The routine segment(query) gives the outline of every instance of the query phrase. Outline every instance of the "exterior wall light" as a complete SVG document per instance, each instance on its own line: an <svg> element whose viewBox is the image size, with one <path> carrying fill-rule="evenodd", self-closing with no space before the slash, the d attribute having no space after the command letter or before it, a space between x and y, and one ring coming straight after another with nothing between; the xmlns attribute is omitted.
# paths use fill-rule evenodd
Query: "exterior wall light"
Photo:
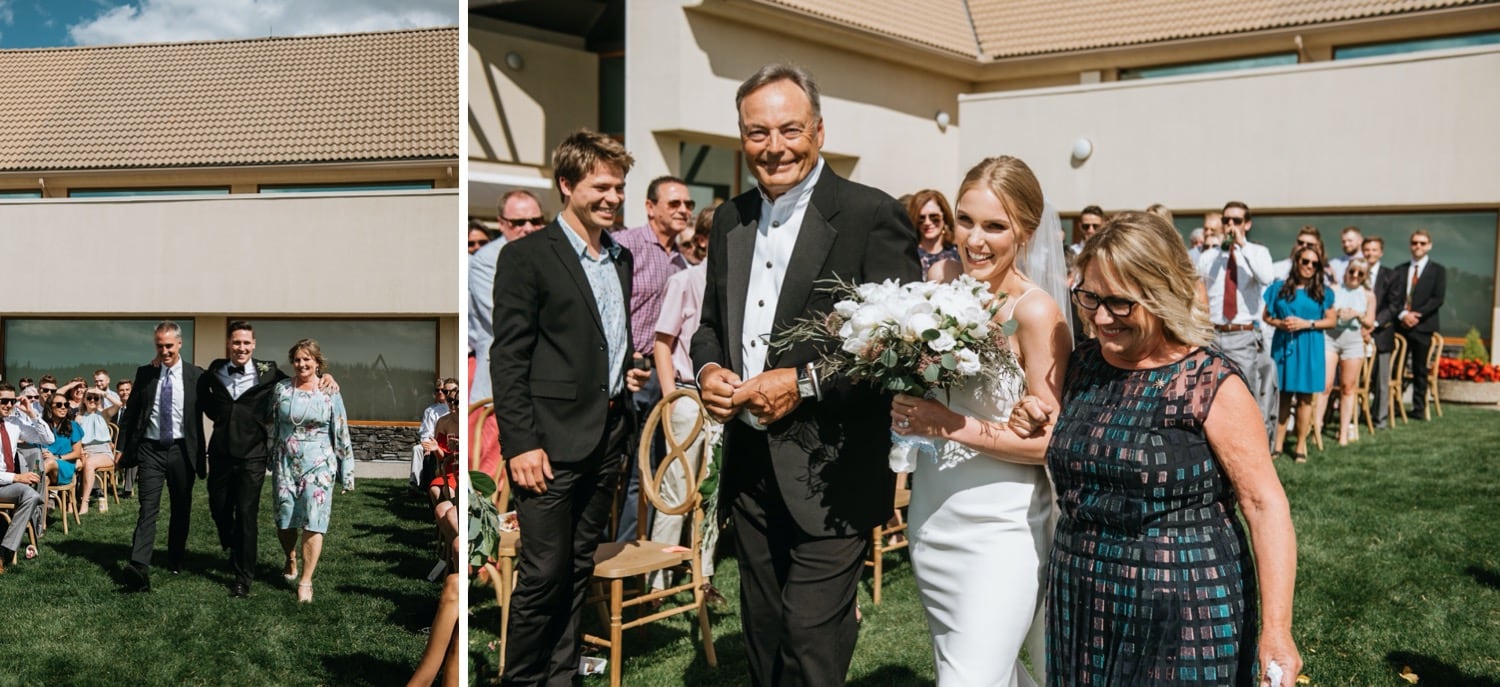
<svg viewBox="0 0 1500 687"><path fill-rule="evenodd" d="M1087 137L1080 137L1073 143L1072 150L1072 157L1075 161L1082 162L1087 160L1093 154L1093 144Z"/></svg>
<svg viewBox="0 0 1500 687"><path fill-rule="evenodd" d="M935 122L941 130L945 131L951 123L951 117L949 113L940 109L935 116Z"/></svg>
<svg viewBox="0 0 1500 687"><path fill-rule="evenodd" d="M521 54L514 51L506 53L504 60L507 67L514 71L522 71L525 66L525 60Z"/></svg>

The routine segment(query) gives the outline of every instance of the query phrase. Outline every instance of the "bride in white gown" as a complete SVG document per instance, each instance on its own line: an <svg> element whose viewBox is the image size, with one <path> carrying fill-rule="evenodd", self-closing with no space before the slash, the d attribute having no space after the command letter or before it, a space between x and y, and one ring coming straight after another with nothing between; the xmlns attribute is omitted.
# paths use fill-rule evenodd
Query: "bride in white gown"
<svg viewBox="0 0 1500 687"><path fill-rule="evenodd" d="M1019 358L1020 370L996 369L930 400L898 394L892 406L894 432L940 439L937 458L920 458L914 471L909 518L912 561L932 638L939 687L1031 686L1041 682L1044 659L1042 622L1047 560L1053 528L1053 495L1044 465L1049 433L1021 439L1007 427L1012 404L1028 393L1056 406L1071 345L1069 323L1058 303L1067 303L1061 227L1031 170L1019 159L1002 157L985 160L968 172L959 190L956 211L956 240L965 272L1007 296L996 322L1015 319L1019 325L1008 342ZM1034 673L1018 659L1022 646L1027 646Z"/></svg>

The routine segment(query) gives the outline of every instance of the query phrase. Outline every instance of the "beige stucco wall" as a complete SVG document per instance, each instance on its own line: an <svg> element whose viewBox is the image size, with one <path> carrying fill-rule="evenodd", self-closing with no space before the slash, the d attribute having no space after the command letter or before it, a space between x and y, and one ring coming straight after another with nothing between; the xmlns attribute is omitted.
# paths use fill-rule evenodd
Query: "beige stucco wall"
<svg viewBox="0 0 1500 687"><path fill-rule="evenodd" d="M824 150L832 157L852 158L852 178L898 195L926 187L953 188L958 182L958 95L969 87L969 83L740 24L690 8L696 0L633 3L626 19L626 143L637 162L627 181L627 225L644 223L645 187L651 178L664 174L682 174L677 145L683 140L739 147L734 96L739 83L768 61L791 61L808 69L820 84L826 134ZM941 132L933 119L938 110L948 111L954 123ZM842 161L835 167L849 169Z"/></svg>
<svg viewBox="0 0 1500 687"><path fill-rule="evenodd" d="M9 256L54 256L90 268L60 290L39 291L43 278L56 273L58 259L7 260L7 280L12 283L6 314L117 315L184 313L391 315L438 315L458 313L455 279L462 254L458 189L426 191L341 194L239 195L205 197L0 200L0 253Z"/></svg>
<svg viewBox="0 0 1500 687"><path fill-rule="evenodd" d="M1144 207L1156 201L1178 209L1216 208L1235 197L1258 209L1318 209L1496 205L1500 198L1500 129L1493 125L1500 108L1500 48L1492 47L1183 77L966 96L962 98L961 166L968 166L987 154L1006 153L1021 157L1035 169L1049 197L1065 212L1093 203L1108 209ZM1072 143L1085 136L1094 144L1093 157L1075 168L1070 157Z"/></svg>

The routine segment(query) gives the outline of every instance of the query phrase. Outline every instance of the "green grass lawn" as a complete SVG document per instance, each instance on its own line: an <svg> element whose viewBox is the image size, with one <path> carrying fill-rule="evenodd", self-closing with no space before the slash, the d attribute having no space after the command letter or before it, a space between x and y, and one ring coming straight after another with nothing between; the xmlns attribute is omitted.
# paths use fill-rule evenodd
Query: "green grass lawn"
<svg viewBox="0 0 1500 687"><path fill-rule="evenodd" d="M10 566L0 580L0 601L8 619L0 628L0 646L5 647L0 685L386 685L403 683L412 672L423 649L440 587L424 580L433 563L431 517L422 501L406 497L403 480L360 480L354 493L337 495L315 582L315 602L298 606L292 589L279 575L281 552L270 517L271 499L269 478L262 501L258 579L248 600L229 598L227 555L221 555L203 481L196 483L188 554L181 576L166 571L167 503L164 497L150 594L123 592L124 572L138 508L136 501L127 498L103 515L92 510L65 535L55 515L37 558Z"/></svg>
<svg viewBox="0 0 1500 687"><path fill-rule="evenodd" d="M1303 466L1283 459L1276 464L1290 499L1300 544L1294 631L1313 685L1408 685L1397 674L1408 665L1424 685L1470 685L1500 687L1500 411L1448 405L1443 419L1400 426L1340 449L1332 439ZM737 612L738 578L733 558L721 561L715 582L736 607L713 618L719 668L708 668L690 615L667 620L626 635L625 685L747 685L746 664ZM934 674L924 619L905 552L889 555L881 607L872 606L868 573L860 594L865 617L848 683L863 687L933 685ZM496 666L490 644L497 639L498 614L489 589L474 589L470 627L470 675L475 684L488 684ZM606 685L607 680L594 676L586 685Z"/></svg>

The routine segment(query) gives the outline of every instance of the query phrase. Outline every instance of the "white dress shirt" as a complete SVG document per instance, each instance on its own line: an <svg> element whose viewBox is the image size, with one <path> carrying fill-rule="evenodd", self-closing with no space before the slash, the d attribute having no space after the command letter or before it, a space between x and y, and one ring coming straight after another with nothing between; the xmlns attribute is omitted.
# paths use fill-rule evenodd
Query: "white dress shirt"
<svg viewBox="0 0 1500 687"><path fill-rule="evenodd" d="M0 487L13 483L18 472L40 472L41 465L25 465L19 451L20 443L25 442L41 446L50 445L55 439L53 432L39 416L34 418L16 408L0 424L0 431L8 432L13 453L11 457L17 467L17 472L8 472L3 469L4 462L0 462Z"/></svg>
<svg viewBox="0 0 1500 687"><path fill-rule="evenodd" d="M468 278L469 300L468 323L468 340L470 352L475 356L476 362L473 378L469 380L469 399L480 400L492 397L492 381L490 377L488 360L489 350L493 341L493 296L496 266L499 252L507 242L503 237L498 237L469 255Z"/></svg>
<svg viewBox="0 0 1500 687"><path fill-rule="evenodd" d="M244 371L239 374L232 373L230 368L235 364L231 361L222 367L215 373L232 398L236 400L258 382L258 375L253 358L245 364Z"/></svg>
<svg viewBox="0 0 1500 687"><path fill-rule="evenodd" d="M1210 317L1215 325L1233 325L1254 324L1260 320L1264 308L1263 297L1264 290L1272 281L1272 260L1268 249L1259 244L1248 242L1242 247L1238 247L1231 241L1226 241L1220 248L1207 250L1200 256L1197 268L1207 287ZM1225 275L1229 250L1236 251L1237 279L1237 313L1232 322L1225 322L1223 314Z"/></svg>
<svg viewBox="0 0 1500 687"><path fill-rule="evenodd" d="M150 400L151 406L150 419L145 438L155 441L160 438L161 417L160 408L161 384L172 384L172 400L171 417L167 419L172 430L172 437L177 440L182 438L184 391L181 358L174 366L161 368L161 377L157 390L157 395Z"/></svg>
<svg viewBox="0 0 1500 687"><path fill-rule="evenodd" d="M449 410L447 403L435 403L424 409L419 426L419 440L434 439L436 422L444 415L448 414ZM476 368L475 374L476 378L481 375L488 377L488 369L481 370Z"/></svg>
<svg viewBox="0 0 1500 687"><path fill-rule="evenodd" d="M1402 293L1406 296L1403 305L1411 300L1411 294L1414 280L1419 278L1420 274L1426 269L1430 256L1425 256L1420 260L1411 263L1405 276L1405 281L1402 285ZM1403 317L1410 311L1404 308L1397 317Z"/></svg>

